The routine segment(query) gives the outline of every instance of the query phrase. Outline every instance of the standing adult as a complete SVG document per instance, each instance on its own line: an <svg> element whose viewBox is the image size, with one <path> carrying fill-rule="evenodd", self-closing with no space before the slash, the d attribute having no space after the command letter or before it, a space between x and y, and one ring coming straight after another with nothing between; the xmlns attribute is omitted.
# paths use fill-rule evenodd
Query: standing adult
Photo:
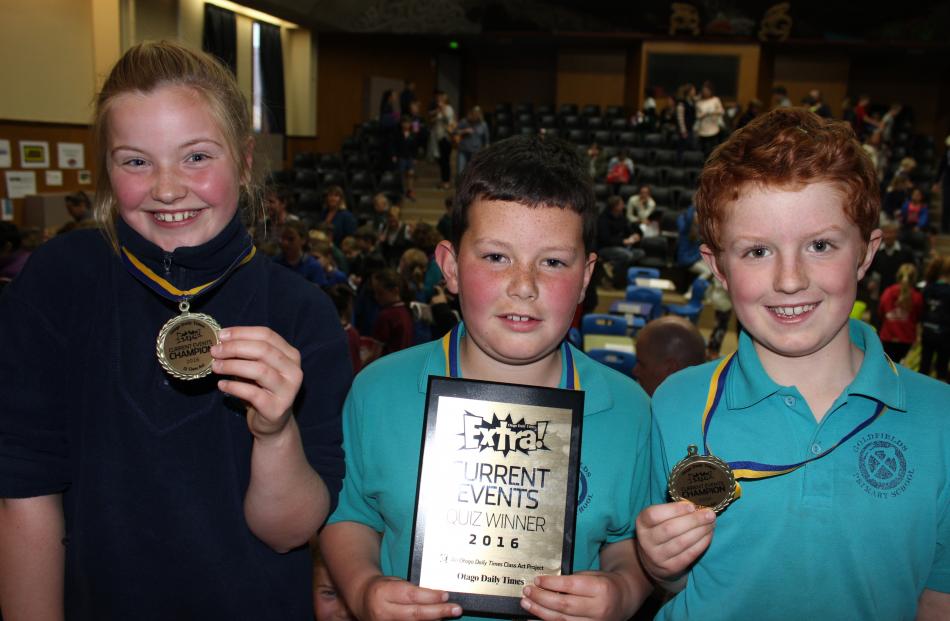
<svg viewBox="0 0 950 621"><path fill-rule="evenodd" d="M414 81L408 78L404 79L404 87L399 96L400 112L401 115L411 115L410 105L416 100L415 90L416 86Z"/></svg>
<svg viewBox="0 0 950 621"><path fill-rule="evenodd" d="M696 116L698 123L697 133L699 137L700 147L707 159L712 150L720 143L721 121L725 111L722 102L714 93L712 83L707 81L703 84L700 96L696 103Z"/></svg>
<svg viewBox="0 0 950 621"><path fill-rule="evenodd" d="M459 138L457 153L457 161L456 176L460 175L471 157L479 150L488 145L490 140L488 127L484 120L480 106L472 106L465 118L460 121L457 128L457 134Z"/></svg>
<svg viewBox="0 0 950 621"><path fill-rule="evenodd" d="M451 171L452 133L455 129L456 123L455 111L449 103L447 94L439 89L435 96L435 107L430 113L430 119L432 127L432 136L437 146L440 171L441 189L450 189Z"/></svg>
<svg viewBox="0 0 950 621"><path fill-rule="evenodd" d="M675 107L675 118L677 130L677 156L681 159L683 151L693 149L695 144L694 133L694 128L696 120L696 111L695 100L696 90L693 84L687 83L678 88Z"/></svg>

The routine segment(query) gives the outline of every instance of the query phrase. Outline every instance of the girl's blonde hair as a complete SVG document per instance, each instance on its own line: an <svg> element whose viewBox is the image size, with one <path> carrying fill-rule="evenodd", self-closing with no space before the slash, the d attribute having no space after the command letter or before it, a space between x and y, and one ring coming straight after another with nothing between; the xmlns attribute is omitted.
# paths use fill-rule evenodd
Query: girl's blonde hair
<svg viewBox="0 0 950 621"><path fill-rule="evenodd" d="M260 164L254 167L247 156L253 148L253 127L247 103L232 72L211 56L174 42L161 41L141 43L132 47L115 64L96 99L94 119L94 131L98 147L97 160L97 187L94 210L95 217L114 248L118 248L115 224L117 213L115 197L108 172L109 126L109 113L116 98L127 93L149 93L162 86L178 86L190 89L203 99L223 136L241 184L240 200L250 224L263 208Z"/></svg>
<svg viewBox="0 0 950 621"><path fill-rule="evenodd" d="M910 263L904 263L898 269L896 275L896 279L900 286L900 289L897 301L897 306L909 312L912 306L912 290L917 278L917 269L915 265Z"/></svg>

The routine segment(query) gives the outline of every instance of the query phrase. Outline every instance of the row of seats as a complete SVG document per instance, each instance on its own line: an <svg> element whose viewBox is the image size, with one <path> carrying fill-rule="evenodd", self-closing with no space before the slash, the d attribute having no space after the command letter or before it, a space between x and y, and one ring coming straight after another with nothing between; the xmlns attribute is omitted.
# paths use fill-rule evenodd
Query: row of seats
<svg viewBox="0 0 950 621"><path fill-rule="evenodd" d="M661 290L630 284L626 290L625 301L639 304L645 312L619 314L591 313L583 316L580 330L572 330L567 337L577 346L583 347L592 358L627 375L631 374L636 363L636 355L633 349L633 337L650 320L665 314L671 314L685 317L696 324L703 307L703 300L710 281L697 277L691 284L686 304L663 304ZM633 266L628 272L628 280L632 283L639 277L658 278L659 270ZM616 341L606 347L593 341L595 336L616 337ZM625 342L631 351L623 349Z"/></svg>
<svg viewBox="0 0 950 621"><path fill-rule="evenodd" d="M583 128L571 128L552 126L526 126L516 127L504 125L496 125L492 133L493 138L498 140L519 134L536 134L542 131L546 134L555 136L576 144L585 145L594 142L603 145L623 148L644 147L658 149L672 149L676 147L677 140L674 132L643 132L628 130L620 131L598 130L591 131Z"/></svg>
<svg viewBox="0 0 950 621"><path fill-rule="evenodd" d="M535 114L539 115L556 114L561 116L578 115L586 117L599 116L603 115L608 118L626 117L624 106L615 105L607 106L603 109L598 104L589 104L582 107L572 103L565 103L557 107L553 104L536 104L529 102L515 103L498 103L495 108L495 114L509 114L513 115L528 114Z"/></svg>
<svg viewBox="0 0 950 621"><path fill-rule="evenodd" d="M589 130L608 129L614 131L625 131L632 128L624 117L610 118L599 116L590 116L542 114L538 115L527 113L512 115L502 112L498 112L493 115L494 124L500 126L512 126L518 128L525 126L532 126L558 128L585 128Z"/></svg>

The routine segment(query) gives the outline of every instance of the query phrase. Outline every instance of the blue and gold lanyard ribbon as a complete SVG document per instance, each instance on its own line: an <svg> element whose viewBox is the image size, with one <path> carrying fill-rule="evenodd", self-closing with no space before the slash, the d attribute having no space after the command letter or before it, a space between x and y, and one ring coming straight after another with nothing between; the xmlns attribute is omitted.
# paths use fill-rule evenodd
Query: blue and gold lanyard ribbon
<svg viewBox="0 0 950 621"><path fill-rule="evenodd" d="M121 256L124 266L134 277L164 298L180 303L187 303L194 297L202 293L206 293L223 282L233 271L251 261L257 252L255 246L249 244L236 258L221 275L209 282L186 290L178 289L167 280L154 272L125 247L121 247Z"/></svg>
<svg viewBox="0 0 950 621"><path fill-rule="evenodd" d="M828 449L808 459L797 463L784 465L773 465L750 461L739 461L727 462L733 472L735 479L763 479L778 476L792 472L811 462L824 457L846 442L881 416L887 408L883 402L878 402L874 413ZM703 440L704 455L709 456L710 452L707 440L710 424L717 407L724 393L726 378L736 356L735 352L719 362L711 378L705 407L702 418ZM897 369L893 362L887 358L892 371L897 375ZM736 494L737 499L741 493L741 487L737 483Z"/></svg>
<svg viewBox="0 0 950 621"><path fill-rule="evenodd" d="M461 377L459 350L462 324L458 323L442 339L442 346L446 361L446 375L453 378ZM573 360L573 356L568 344L565 340L561 346L561 358L563 367L562 376L566 378L566 390L581 390L579 374Z"/></svg>

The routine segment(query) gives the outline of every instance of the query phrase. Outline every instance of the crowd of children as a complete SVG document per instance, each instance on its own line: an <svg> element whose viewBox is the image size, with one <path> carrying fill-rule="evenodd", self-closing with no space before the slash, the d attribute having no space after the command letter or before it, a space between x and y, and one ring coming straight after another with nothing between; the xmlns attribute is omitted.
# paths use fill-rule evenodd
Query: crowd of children
<svg viewBox="0 0 950 621"><path fill-rule="evenodd" d="M898 364L913 320L922 322L925 347L947 369L950 260L933 258L919 294L915 266L901 266L880 297L881 333L851 317L860 285L881 246L879 177L851 128L801 108L782 108L752 119L711 153L680 231L694 252L683 261L720 283L743 327L736 353L702 365L695 330L684 332L694 366L644 384L598 363L564 339L595 272L599 214L589 167L574 145L543 135L521 135L481 148L467 160L445 222L407 226L384 197L376 197L373 218L360 225L334 189L314 222L297 218L288 192L256 183L248 109L232 74L208 55L165 42L136 45L113 68L96 103L100 175L94 211L102 231L73 231L40 247L0 297L0 338L0 604L6 619L296 619L433 620L468 615L448 594L407 581L427 381L433 375L584 391L581 483L569 574L537 576L520 590L524 616L546 620L630 620L657 589L660 619L950 619L950 387ZM687 452L721 457L739 483L720 514L687 501L669 502L668 476ZM182 322L223 326L208 344L205 372L171 374L153 339ZM622 226L609 244L622 250L640 237ZM614 198L609 215L627 224L624 201ZM395 99L390 93L380 110L392 115ZM262 209L267 219L246 229Z"/></svg>

